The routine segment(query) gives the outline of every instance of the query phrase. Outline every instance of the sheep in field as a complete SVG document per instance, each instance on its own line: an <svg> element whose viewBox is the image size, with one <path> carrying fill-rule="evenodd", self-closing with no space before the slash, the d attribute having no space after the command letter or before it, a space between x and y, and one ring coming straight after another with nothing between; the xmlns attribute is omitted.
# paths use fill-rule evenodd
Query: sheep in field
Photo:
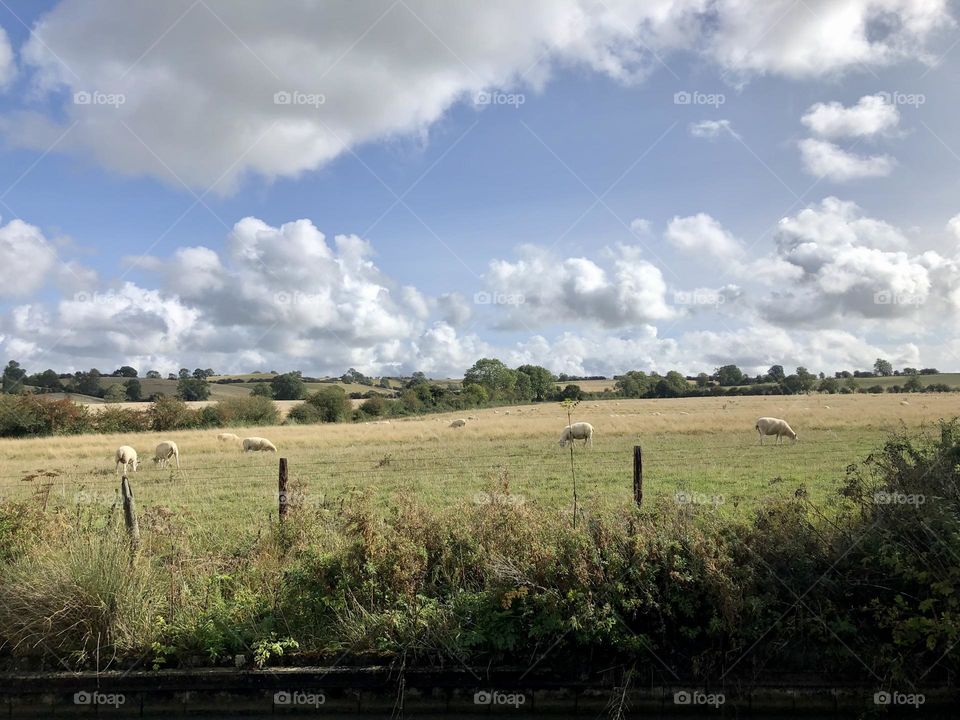
<svg viewBox="0 0 960 720"><path fill-rule="evenodd" d="M568 426L563 430L559 439L559 447L564 448L568 442L572 442L576 440L582 440L585 447L589 441L591 448L594 429L590 423L584 422L578 422Z"/></svg>
<svg viewBox="0 0 960 720"><path fill-rule="evenodd" d="M171 441L163 441L157 445L154 458L154 463L161 467L168 467L171 458L175 459L177 468L180 469L179 456L179 449L175 442Z"/></svg>
<svg viewBox="0 0 960 720"><path fill-rule="evenodd" d="M784 420L771 417L759 417L755 426L760 438L760 443L762 446L764 436L769 436L776 435L778 444L782 444L782 437L786 436L796 442L798 437L796 432L792 430L788 423Z"/></svg>
<svg viewBox="0 0 960 720"><path fill-rule="evenodd" d="M119 474L122 466L124 475L130 467L135 473L139 467L139 462L136 450L129 446L124 445L118 448L115 455L116 467L116 474Z"/></svg>
<svg viewBox="0 0 960 720"><path fill-rule="evenodd" d="M217 436L218 441L223 442L240 443L241 440L240 437L233 433L225 432L223 433L219 433Z"/></svg>
<svg viewBox="0 0 960 720"><path fill-rule="evenodd" d="M249 437L242 440L243 452L256 451L267 451L276 453L277 449L273 443L267 439L259 437Z"/></svg>
<svg viewBox="0 0 960 720"><path fill-rule="evenodd" d="M456 419L451 422L448 427L453 428L460 428L466 426L466 420L459 418L461 419Z"/></svg>

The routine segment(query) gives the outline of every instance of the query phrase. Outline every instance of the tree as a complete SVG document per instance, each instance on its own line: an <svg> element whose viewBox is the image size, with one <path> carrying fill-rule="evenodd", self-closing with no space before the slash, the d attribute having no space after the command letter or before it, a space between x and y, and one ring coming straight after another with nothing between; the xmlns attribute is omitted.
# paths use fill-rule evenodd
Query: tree
<svg viewBox="0 0 960 720"><path fill-rule="evenodd" d="M74 385L75 391L81 394L90 396L99 397L103 394L100 381L101 375L97 369L94 368L87 372L78 372L74 374Z"/></svg>
<svg viewBox="0 0 960 720"><path fill-rule="evenodd" d="M212 368L207 368L203 370L205 375L208 378L212 376L217 375L216 374Z"/></svg>
<svg viewBox="0 0 960 720"><path fill-rule="evenodd" d="M273 391L269 383L259 382L254 384L254 386L250 394L256 397L262 397L273 398Z"/></svg>
<svg viewBox="0 0 960 720"><path fill-rule="evenodd" d="M185 378L189 378L190 376L190 372L188 368L180 368L178 373L178 377L182 379Z"/></svg>
<svg viewBox="0 0 960 720"><path fill-rule="evenodd" d="M146 374L146 378L151 379L161 379L161 372L154 370L149 370Z"/></svg>
<svg viewBox="0 0 960 720"><path fill-rule="evenodd" d="M299 371L297 371L278 375L273 377L270 382L273 398L279 400L299 400L305 397L306 393L306 387Z"/></svg>
<svg viewBox="0 0 960 720"><path fill-rule="evenodd" d="M506 398L512 397L516 382L516 372L507 367L504 363L497 359L482 358L466 371L464 378L463 385L478 384L486 389L491 399Z"/></svg>
<svg viewBox="0 0 960 720"><path fill-rule="evenodd" d="M578 400L582 399L583 395L582 389L578 385L572 384L568 384L563 389L560 394L561 399L566 400Z"/></svg>
<svg viewBox="0 0 960 720"><path fill-rule="evenodd" d="M305 403L317 409L321 422L336 422L348 419L352 416L352 404L344 391L341 387L332 385L321 389L307 397Z"/></svg>
<svg viewBox="0 0 960 720"><path fill-rule="evenodd" d="M653 389L654 395L657 397L669 398L670 397L681 397L689 393L690 388L685 376L676 371L669 371L667 375L657 381Z"/></svg>
<svg viewBox="0 0 960 720"><path fill-rule="evenodd" d="M106 402L111 403L121 402L126 400L126 393L122 384L114 383L109 386L104 394L104 398Z"/></svg>
<svg viewBox="0 0 960 720"><path fill-rule="evenodd" d="M205 379L193 378L189 377L181 377L177 386L177 397L184 401L197 401L208 400L210 393L209 385Z"/></svg>
<svg viewBox="0 0 960 720"><path fill-rule="evenodd" d="M906 381L903 386L904 392L921 392L923 388L919 375L911 375Z"/></svg>
<svg viewBox="0 0 960 720"><path fill-rule="evenodd" d="M481 385L472 384L464 387L460 395L468 405L477 406L485 404L489 399L487 392Z"/></svg>
<svg viewBox="0 0 960 720"><path fill-rule="evenodd" d="M917 375L918 373L917 368L909 367L904 367L902 371L902 375Z"/></svg>
<svg viewBox="0 0 960 720"><path fill-rule="evenodd" d="M381 377L379 381L379 387L387 389L392 389L392 387L389 378L385 377Z"/></svg>
<svg viewBox="0 0 960 720"><path fill-rule="evenodd" d="M875 373L880 376L890 376L893 372L892 364L888 361L881 358L877 358L873 366Z"/></svg>
<svg viewBox="0 0 960 720"><path fill-rule="evenodd" d="M177 375L173 373L169 373L167 377L168 380L177 380L178 378L178 376Z"/></svg>
<svg viewBox="0 0 960 720"><path fill-rule="evenodd" d="M387 406L387 402L381 395L373 395L364 401L360 406L360 410L365 414L373 416L380 416L385 413Z"/></svg>
<svg viewBox="0 0 960 720"><path fill-rule="evenodd" d="M783 382L786 376L784 369L782 365L774 365L769 368L768 373L767 373L773 382L775 382L779 384Z"/></svg>
<svg viewBox="0 0 960 720"><path fill-rule="evenodd" d="M803 367L798 367L796 373L799 380L800 390L803 392L809 392L816 386L818 377Z"/></svg>
<svg viewBox="0 0 960 720"><path fill-rule="evenodd" d="M824 378L819 382L818 389L820 392L834 394L838 393L840 389L840 384L838 379L834 378Z"/></svg>
<svg viewBox="0 0 960 720"><path fill-rule="evenodd" d="M707 388L710 384L710 378L708 374L704 372L700 372L696 377L696 384L698 388Z"/></svg>
<svg viewBox="0 0 960 720"><path fill-rule="evenodd" d="M51 368L40 373L30 376L27 380L27 384L34 386L48 392L61 391L63 387L58 374Z"/></svg>
<svg viewBox="0 0 960 720"><path fill-rule="evenodd" d="M717 369L715 373L720 385L723 386L733 386L743 384L744 378L743 372L735 365L724 365Z"/></svg>
<svg viewBox="0 0 960 720"><path fill-rule="evenodd" d="M4 370L2 378L2 392L8 394L21 392L23 381L26 376L26 371L22 369L19 363L14 360L10 360Z"/></svg>
<svg viewBox="0 0 960 720"><path fill-rule="evenodd" d="M524 373L516 372L516 380L513 392L513 398L518 401L523 402L527 402L533 399L534 393L530 376Z"/></svg>
<svg viewBox="0 0 960 720"><path fill-rule="evenodd" d="M403 386L407 388L412 388L420 385L424 385L429 384L429 380L423 372L417 371L412 374L412 375L409 381Z"/></svg>
<svg viewBox="0 0 960 720"><path fill-rule="evenodd" d="M138 376L138 371L134 368L127 365L123 365L116 371L116 375L127 378L134 378Z"/></svg>
<svg viewBox="0 0 960 720"><path fill-rule="evenodd" d="M140 381L135 377L124 382L123 386L125 389L125 394L126 400L133 402L137 402L141 400L142 394L142 389Z"/></svg>
<svg viewBox="0 0 960 720"><path fill-rule="evenodd" d="M519 366L516 371L518 374L522 374L528 377L530 381L530 387L532 391L532 398L536 401L542 401L550 399L555 394L555 389L556 377L547 369L541 366L533 365L527 365Z"/></svg>

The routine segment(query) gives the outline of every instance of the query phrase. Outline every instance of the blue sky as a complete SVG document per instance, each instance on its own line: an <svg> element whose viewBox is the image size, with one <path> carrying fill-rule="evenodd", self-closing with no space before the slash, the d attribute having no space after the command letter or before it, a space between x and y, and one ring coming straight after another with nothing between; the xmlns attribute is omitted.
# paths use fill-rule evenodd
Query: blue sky
<svg viewBox="0 0 960 720"><path fill-rule="evenodd" d="M531 2L522 13L505 4L389 2L303 8L279 2L275 13L239 3L6 3L0 13L0 346L30 369L214 367L219 370L293 369L321 375L354 366L368 372L458 375L481 355L546 365L559 372L611 374L633 368L695 372L733 361L754 371L775 363L821 370L869 366L878 353L902 364L960 369L957 316L960 299L958 168L960 155L956 84L960 60L955 6L938 0L732 3L725 0L662 0L656 3ZM276 104L278 90L325 96L312 106Z"/></svg>

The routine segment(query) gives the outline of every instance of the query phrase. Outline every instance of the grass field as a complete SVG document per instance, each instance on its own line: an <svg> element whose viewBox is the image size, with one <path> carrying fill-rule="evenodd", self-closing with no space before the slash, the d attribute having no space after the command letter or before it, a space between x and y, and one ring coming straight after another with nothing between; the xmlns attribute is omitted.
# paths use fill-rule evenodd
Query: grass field
<svg viewBox="0 0 960 720"><path fill-rule="evenodd" d="M846 467L879 446L892 430L917 427L956 414L956 397L945 394L912 395L907 406L895 395L813 396L701 399L599 401L582 403L575 411L575 419L589 421L597 428L593 448L575 450L580 505L588 510L631 502L632 448L639 441L644 451L645 498L671 502L679 491L697 502L716 503L719 512L735 512L758 505L765 497L789 495L804 485L812 502L825 503L843 478ZM310 505L335 504L354 493L368 491L385 511L405 495L444 507L487 497L477 493L510 493L512 501L559 509L569 508L571 496L570 455L558 448L555 439L567 420L558 403L477 411L464 429L448 429L452 414L375 423L256 428L245 433L271 438L290 463L290 477L297 500ZM198 544L230 544L265 527L276 511L277 455L244 453L216 441L216 431L186 431L162 434L80 436L0 441L0 494L18 498L40 492L50 482L48 505L70 507L79 502L113 503L116 485L112 455L119 444L133 444L144 462L133 480L140 506L169 513ZM800 436L797 444L759 446L753 424L759 414L786 417ZM158 470L149 460L160 437L176 440L181 450L182 471Z"/></svg>

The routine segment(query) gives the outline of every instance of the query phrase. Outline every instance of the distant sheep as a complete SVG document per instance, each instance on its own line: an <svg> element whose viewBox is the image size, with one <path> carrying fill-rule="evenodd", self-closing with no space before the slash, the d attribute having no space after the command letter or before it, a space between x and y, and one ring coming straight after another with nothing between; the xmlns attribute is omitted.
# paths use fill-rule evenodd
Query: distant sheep
<svg viewBox="0 0 960 720"><path fill-rule="evenodd" d="M218 441L222 442L239 443L241 442L241 438L237 435L233 433L226 432L220 433L217 436Z"/></svg>
<svg viewBox="0 0 960 720"><path fill-rule="evenodd" d="M777 436L778 444L782 444L782 437L786 436L796 442L798 437L796 432L794 432L786 421L781 419L770 417L759 417L756 423L755 427L760 437L760 443L762 446L764 436Z"/></svg>
<svg viewBox="0 0 960 720"><path fill-rule="evenodd" d="M909 404L909 402L905 400L900 401L900 403L901 406L908 406Z"/></svg>
<svg viewBox="0 0 960 720"><path fill-rule="evenodd" d="M175 459L177 468L180 468L178 447L174 441L163 441L157 445L154 458L154 463L161 467L167 467L171 458Z"/></svg>
<svg viewBox="0 0 960 720"><path fill-rule="evenodd" d="M267 451L276 453L277 449L273 443L267 439L259 437L249 437L242 440L243 452L256 451Z"/></svg>
<svg viewBox="0 0 960 720"><path fill-rule="evenodd" d="M591 448L594 429L590 423L584 422L578 422L564 428L559 439L559 447L564 448L568 442L572 442L576 440L583 440L585 447L589 441Z"/></svg>
<svg viewBox="0 0 960 720"><path fill-rule="evenodd" d="M454 420L450 423L448 427L453 428L460 428L466 426L466 420L460 418Z"/></svg>
<svg viewBox="0 0 960 720"><path fill-rule="evenodd" d="M115 453L116 469L116 474L120 474L122 465L124 475L130 467L135 473L139 467L139 461L137 453L135 449L129 446L124 445L119 447Z"/></svg>

